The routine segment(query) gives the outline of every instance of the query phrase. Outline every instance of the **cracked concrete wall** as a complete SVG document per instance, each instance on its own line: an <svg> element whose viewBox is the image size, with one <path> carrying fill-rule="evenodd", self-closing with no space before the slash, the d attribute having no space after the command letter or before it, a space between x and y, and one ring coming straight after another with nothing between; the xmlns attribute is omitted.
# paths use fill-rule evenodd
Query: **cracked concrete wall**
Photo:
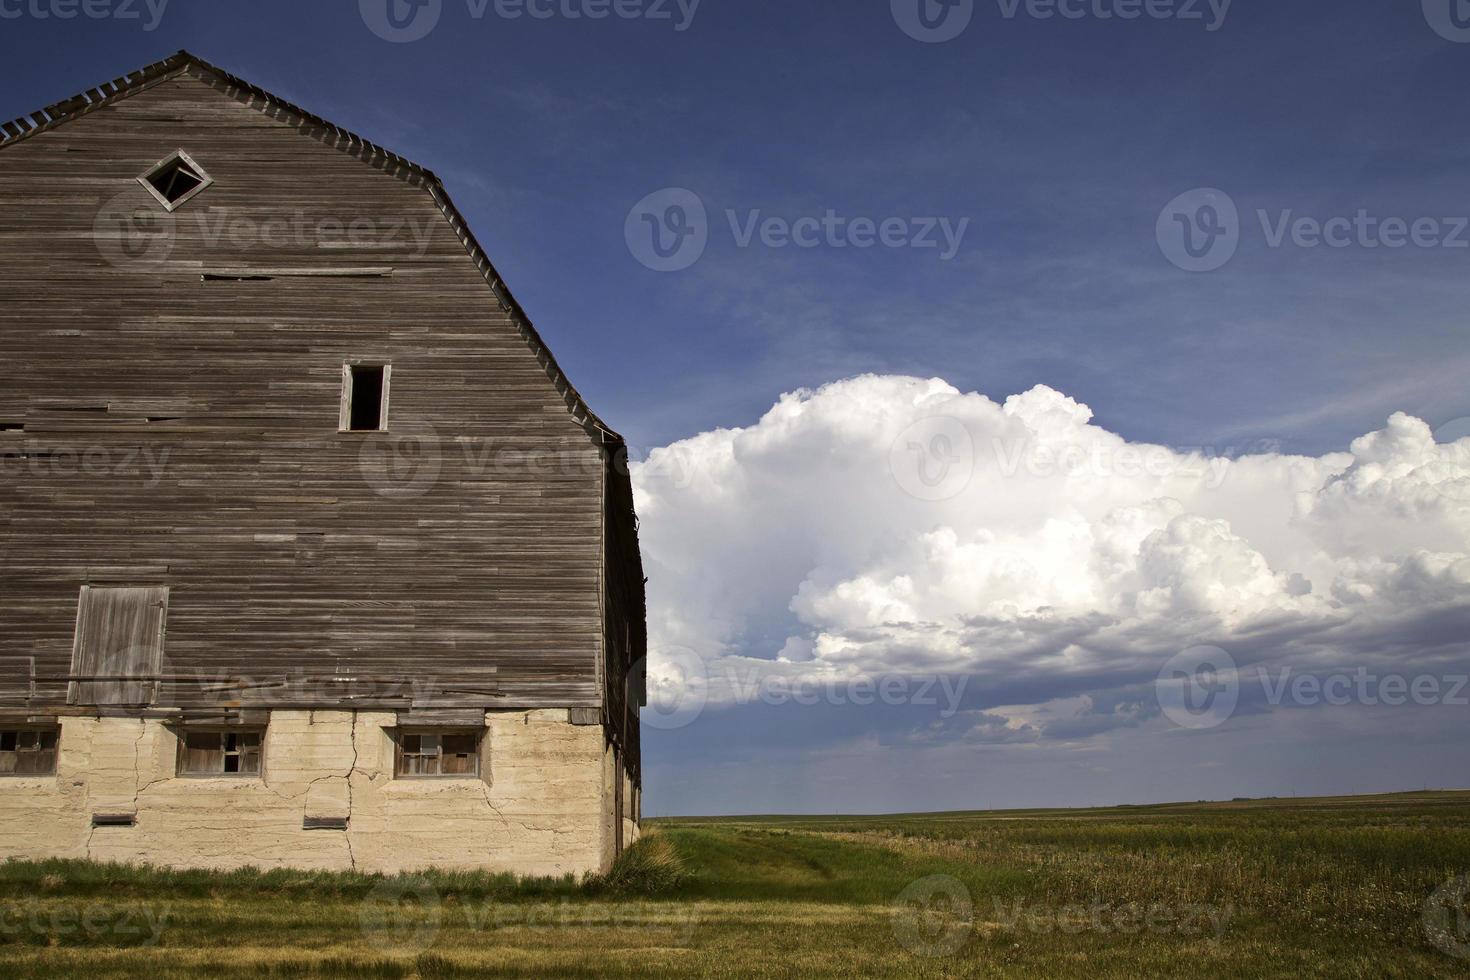
<svg viewBox="0 0 1470 980"><path fill-rule="evenodd" d="M433 780L394 779L393 713L333 711L274 711L266 734L262 777L191 778L175 776L177 737L162 721L119 718L63 718L56 776L0 778L0 858L78 857L188 867L283 867L394 872L428 868L482 868L524 875L580 874L606 869L612 859L603 731L598 726L573 726L565 709L487 712L480 778ZM92 813L137 813L136 826L91 828ZM302 830L305 817L350 817L348 831Z"/></svg>

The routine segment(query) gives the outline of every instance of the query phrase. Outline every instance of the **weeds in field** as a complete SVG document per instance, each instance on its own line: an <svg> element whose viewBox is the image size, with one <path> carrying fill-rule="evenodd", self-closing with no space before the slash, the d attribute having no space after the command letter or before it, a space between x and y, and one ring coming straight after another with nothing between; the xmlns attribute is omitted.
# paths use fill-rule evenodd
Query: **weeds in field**
<svg viewBox="0 0 1470 980"><path fill-rule="evenodd" d="M587 886L589 893L655 897L673 894L689 880L689 873L684 861L674 844L667 836L653 831L626 850L608 873L589 879Z"/></svg>

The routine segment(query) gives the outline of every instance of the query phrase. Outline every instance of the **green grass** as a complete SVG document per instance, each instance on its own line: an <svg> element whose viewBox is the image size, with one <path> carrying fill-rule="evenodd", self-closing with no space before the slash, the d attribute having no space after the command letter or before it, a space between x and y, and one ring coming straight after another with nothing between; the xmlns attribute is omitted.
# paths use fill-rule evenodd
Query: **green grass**
<svg viewBox="0 0 1470 980"><path fill-rule="evenodd" d="M1425 793L1381 797L1136 807L1101 810L988 812L872 817L756 817L650 821L649 834L607 875L581 881L439 871L405 878L279 871L214 873L53 861L0 863L0 976L568 977L699 976L1068 977L1470 977L1470 961L1436 949L1423 923L1426 901L1444 883L1470 872L1470 793ZM925 907L894 904L916 881L958 890L970 907L967 915L936 899Z"/></svg>

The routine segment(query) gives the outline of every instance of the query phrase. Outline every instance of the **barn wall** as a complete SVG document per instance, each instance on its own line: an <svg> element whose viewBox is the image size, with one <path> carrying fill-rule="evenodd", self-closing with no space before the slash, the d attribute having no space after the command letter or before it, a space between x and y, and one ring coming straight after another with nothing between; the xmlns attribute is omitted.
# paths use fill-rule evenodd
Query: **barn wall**
<svg viewBox="0 0 1470 980"><path fill-rule="evenodd" d="M266 737L263 776L209 779L175 777L177 737L162 721L115 717L63 719L56 776L0 778L0 858L68 857L221 869L243 866L396 872L429 868L480 868L526 875L582 874L607 868L613 857L607 842L611 814L602 728L571 725L566 711L540 710L489 713L480 779L411 780L393 779L392 713L273 711ZM90 827L94 812L138 814L134 827ZM349 817L348 831L302 830L307 817Z"/></svg>
<svg viewBox="0 0 1470 980"><path fill-rule="evenodd" d="M180 75L0 150L0 261L5 281L0 332L0 705L21 703L33 657L42 676L66 673L82 584L169 587L165 670L251 678L240 700L288 704L302 686L328 702L319 685L265 686L280 674L381 675L440 683L485 706L600 706L603 451L571 416L565 401L425 187L375 169L278 112L249 107L197 74ZM391 363L390 436L338 432L343 363L352 359ZM212 176L214 185L167 216L134 178L180 147ZM64 700L64 684L40 683L40 702ZM199 690L176 684L173 703L201 699Z"/></svg>

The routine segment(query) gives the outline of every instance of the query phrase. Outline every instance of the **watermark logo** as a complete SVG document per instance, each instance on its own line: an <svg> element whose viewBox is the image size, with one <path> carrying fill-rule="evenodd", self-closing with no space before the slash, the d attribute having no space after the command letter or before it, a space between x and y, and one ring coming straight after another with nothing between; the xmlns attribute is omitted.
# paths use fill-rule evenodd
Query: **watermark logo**
<svg viewBox="0 0 1470 980"><path fill-rule="evenodd" d="M374 887L365 898L359 910L360 929L371 944L382 951L421 953L431 948L440 930L442 915L439 894L426 879L411 877L385 880Z"/></svg>
<svg viewBox="0 0 1470 980"><path fill-rule="evenodd" d="M641 713L642 724L652 728L666 731L682 729L692 723L703 713L708 701L708 667L703 657L688 648L672 647L659 651L657 676L649 672L647 657L633 665L630 682L635 690L646 682L649 700Z"/></svg>
<svg viewBox="0 0 1470 980"><path fill-rule="evenodd" d="M391 431L371 433L365 439L359 451L359 468L366 480L379 495L393 497L419 497L429 493L438 480L443 464L441 442L434 427L426 423L395 424Z"/></svg>
<svg viewBox="0 0 1470 980"><path fill-rule="evenodd" d="M140 23L143 31L152 32L159 27L170 0L0 0L0 20L14 20L24 18L39 20L72 20L80 16L93 20L134 21Z"/></svg>
<svg viewBox="0 0 1470 980"><path fill-rule="evenodd" d="M1092 20L1101 21L1169 20L1202 24L1206 32L1212 33L1222 29L1234 0L996 0L997 11L1003 20L1070 21ZM957 38L970 26L975 10L975 0L890 0L892 15L899 28L912 39L925 43L943 43Z"/></svg>
<svg viewBox="0 0 1470 980"><path fill-rule="evenodd" d="M904 492L920 500L937 502L951 499L963 492L970 484L975 470L975 444L970 432L961 420L946 416L932 416L918 420L904 429L892 443L889 455L889 469L894 480Z"/></svg>
<svg viewBox="0 0 1470 980"><path fill-rule="evenodd" d="M1365 206L1349 214L1318 216L1298 213L1294 208L1254 210L1262 242L1268 249L1335 250L1470 250L1470 216L1436 215L1401 216L1377 214ZM1178 196L1163 209L1156 224L1156 237L1163 253L1173 265L1190 272L1212 272L1233 259L1247 228L1232 198L1219 189L1203 188Z"/></svg>
<svg viewBox="0 0 1470 980"><path fill-rule="evenodd" d="M1470 502L1470 476L1466 476L1458 467L1451 471L1445 465L1446 477L1435 482L1434 487L1440 494L1448 499L1459 502ZM1436 443L1442 447L1451 445L1470 438L1470 417L1462 417L1450 421L1439 427L1434 434Z"/></svg>
<svg viewBox="0 0 1470 980"><path fill-rule="evenodd" d="M1250 676L1260 688L1260 701L1274 708L1284 706L1305 707L1362 705L1368 707L1470 707L1470 674L1380 674L1365 667L1332 672L1298 673L1290 665L1272 669L1257 666ZM1209 729L1224 724L1237 709L1245 683L1231 656L1217 647L1201 646L1181 652L1167 662L1155 681L1158 701L1165 715L1178 726L1191 729Z"/></svg>
<svg viewBox="0 0 1470 980"><path fill-rule="evenodd" d="M705 204L698 194L685 188L665 188L646 196L631 209L625 221L625 241L630 252L638 262L653 271L665 273L685 270L697 262L703 255L709 241L709 222Z"/></svg>
<svg viewBox="0 0 1470 980"><path fill-rule="evenodd" d="M1235 907L1194 904L1180 905L1132 902L1119 904L1096 901L1088 905L1076 904L1053 907L1030 906L1023 899L1008 903L994 897L994 921L1004 930L1014 933L1024 930L1034 935L1077 935L1082 933L1136 935L1175 935L1189 937L1211 936L1214 942L1222 941L1235 914Z"/></svg>
<svg viewBox="0 0 1470 980"><path fill-rule="evenodd" d="M1470 43L1470 3L1465 0L1422 0L1423 13L1428 24L1442 38L1457 43Z"/></svg>
<svg viewBox="0 0 1470 980"><path fill-rule="evenodd" d="M171 450L167 447L157 448L150 446L128 447L108 446L62 447L40 443L17 446L0 458L0 475L23 474L40 479L86 478L92 480L116 479L128 481L140 481L148 488L156 488L163 482Z"/></svg>
<svg viewBox="0 0 1470 980"><path fill-rule="evenodd" d="M1141 19L1202 23L1207 33L1216 32L1224 26L1233 0L996 0L1004 19L1013 20L1023 12L1029 19L1042 20L1062 19L1066 20L1131 21Z"/></svg>
<svg viewBox="0 0 1470 980"><path fill-rule="evenodd" d="M1178 195L1160 212L1156 225L1156 239L1163 254L1176 267L1189 272L1209 272L1221 268L1233 258L1239 246L1241 227L1238 209L1229 195L1215 188L1200 188Z"/></svg>
<svg viewBox="0 0 1470 980"><path fill-rule="evenodd" d="M404 217L311 215L299 210L262 219L221 209L168 212L135 189L114 196L99 209L94 219L92 239L100 254L109 264L128 271L166 262L181 238L207 249L264 250L341 249L370 250L382 256L424 257L443 222L436 218Z"/></svg>
<svg viewBox="0 0 1470 980"><path fill-rule="evenodd" d="M968 27L974 15L974 0L891 0L891 11L896 24L912 39L925 43L942 43L958 38Z"/></svg>
<svg viewBox="0 0 1470 980"><path fill-rule="evenodd" d="M422 39L436 27L441 17L443 0L359 0L359 10L365 25L379 38L392 43L407 43Z"/></svg>
<svg viewBox="0 0 1470 980"><path fill-rule="evenodd" d="M1240 683L1235 662L1229 653L1215 646L1197 646L1180 652L1168 660L1156 679L1156 696L1163 713L1178 726L1194 730L1210 729L1225 723L1233 714L1239 701Z"/></svg>
<svg viewBox="0 0 1470 980"><path fill-rule="evenodd" d="M948 875L935 875L913 882L898 895L892 904L893 910L892 930L899 944L915 955L932 958L953 955L963 947L974 930L974 910L972 896L962 882Z"/></svg>
<svg viewBox="0 0 1470 980"><path fill-rule="evenodd" d="M723 689L733 693L735 703L741 705L757 703L773 706L787 705L810 706L825 704L837 707L882 705L936 708L940 719L951 719L960 710L970 677L966 675L861 675L844 677L799 675L791 676L771 670L771 661L738 665L723 662L711 673Z"/></svg>
<svg viewBox="0 0 1470 980"><path fill-rule="evenodd" d="M93 240L100 254L112 266L125 270L162 263L171 255L176 243L176 220L174 215L147 201L139 188L134 188L114 196L101 207L94 219Z"/></svg>
<svg viewBox="0 0 1470 980"><path fill-rule="evenodd" d="M598 21L613 18L625 21L640 20L672 23L675 32L683 33L691 27L702 0L464 0L465 11L471 21L480 22L490 14L503 21L516 21L524 18L537 21ZM432 32L441 20L444 0L358 0L362 19L372 33L391 43L405 43L420 40Z"/></svg>
<svg viewBox="0 0 1470 980"><path fill-rule="evenodd" d="M1470 959L1470 876L1461 876L1440 887L1425 904L1422 917L1423 925L1432 944L1448 955L1462 959Z"/></svg>
<svg viewBox="0 0 1470 980"><path fill-rule="evenodd" d="M767 214L761 209L726 209L722 213L734 246L739 249L758 247L774 250L854 249L863 250L877 247L937 251L940 261L949 261L958 256L971 223L971 218L890 216L882 218L843 215L834 209L792 218ZM625 240L632 256L646 267L663 273L687 269L701 258L715 230L702 197L685 188L667 188L646 196L629 213L625 221Z"/></svg>
<svg viewBox="0 0 1470 980"><path fill-rule="evenodd" d="M90 904L83 906L7 902L0 905L0 936L14 943L17 937L33 937L42 945L76 945L80 939L82 943L151 948L159 944L169 924L170 911L164 907L105 904Z"/></svg>

